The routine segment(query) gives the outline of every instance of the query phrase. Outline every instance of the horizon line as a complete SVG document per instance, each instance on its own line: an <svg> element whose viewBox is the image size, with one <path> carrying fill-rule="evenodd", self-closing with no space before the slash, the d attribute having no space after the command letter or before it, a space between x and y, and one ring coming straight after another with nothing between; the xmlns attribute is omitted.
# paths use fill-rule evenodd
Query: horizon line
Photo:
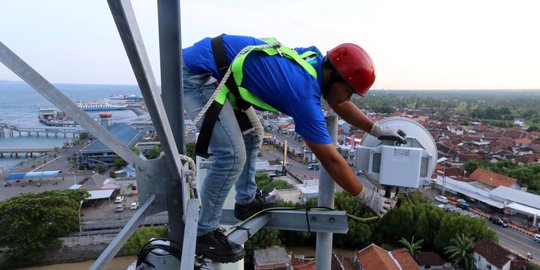
<svg viewBox="0 0 540 270"><path fill-rule="evenodd" d="M442 91L440 90L449 91L468 91L472 90L477 91L540 91L540 88L426 88L422 87L420 88L374 88L369 91ZM69 82L50 82L54 85L70 84L79 85L114 85L135 86L139 85L135 83L130 84L122 83L85 83L77 82L79 83ZM8 80L0 80L0 83L22 83L26 84L26 82L21 80L22 81ZM156 86L161 87L161 84Z"/></svg>

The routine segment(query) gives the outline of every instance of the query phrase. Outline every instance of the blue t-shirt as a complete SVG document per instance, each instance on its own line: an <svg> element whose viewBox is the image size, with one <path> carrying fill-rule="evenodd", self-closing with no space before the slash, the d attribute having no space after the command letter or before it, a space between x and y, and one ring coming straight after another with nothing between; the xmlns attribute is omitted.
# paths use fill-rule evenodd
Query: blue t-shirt
<svg viewBox="0 0 540 270"><path fill-rule="evenodd" d="M244 75L242 86L279 111L290 116L294 119L296 132L310 142L320 144L331 144L332 142L327 130L325 119L321 106L322 64L323 57L316 47L312 46L307 48L293 48L300 54L306 51L313 51L319 54L307 60L314 67L318 74L318 79L314 78L302 67L293 60L279 56L269 56L264 53L251 52L246 58L243 68ZM211 73L213 77L221 79L214 60L211 47L210 38L206 38L183 50L183 58L184 62L191 72L196 74ZM230 63L238 53L246 46L264 44L263 41L252 37L224 35L223 39L227 57Z"/></svg>

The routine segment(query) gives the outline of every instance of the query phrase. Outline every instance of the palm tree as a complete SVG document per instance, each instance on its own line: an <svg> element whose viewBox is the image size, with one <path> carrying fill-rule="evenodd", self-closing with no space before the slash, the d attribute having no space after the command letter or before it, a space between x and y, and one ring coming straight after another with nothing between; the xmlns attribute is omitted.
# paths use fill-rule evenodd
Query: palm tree
<svg viewBox="0 0 540 270"><path fill-rule="evenodd" d="M414 258L417 252L418 251L420 250L422 246L420 245L423 243L424 239L422 239L416 242L414 240L414 236L413 236L410 242L404 238L402 238L398 241L403 244L407 250L413 257Z"/></svg>
<svg viewBox="0 0 540 270"><path fill-rule="evenodd" d="M467 237L463 234L461 234L450 240L451 245L444 248L445 249L445 253L450 255L449 257L453 263L461 266L465 269L475 269L475 263L474 258L472 253L473 249L473 241L471 238Z"/></svg>

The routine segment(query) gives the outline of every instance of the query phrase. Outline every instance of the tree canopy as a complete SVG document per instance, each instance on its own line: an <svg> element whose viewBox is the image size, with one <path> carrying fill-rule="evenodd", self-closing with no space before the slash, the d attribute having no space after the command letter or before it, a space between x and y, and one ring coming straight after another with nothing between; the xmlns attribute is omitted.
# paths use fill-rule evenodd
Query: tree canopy
<svg viewBox="0 0 540 270"><path fill-rule="evenodd" d="M0 246L8 247L9 252L5 262L9 265L24 262L29 263L41 260L45 250L57 248L61 243L57 238L79 230L79 209L81 201L89 196L88 192L84 190L66 190L64 191L46 191L39 193L25 193L0 202Z"/></svg>

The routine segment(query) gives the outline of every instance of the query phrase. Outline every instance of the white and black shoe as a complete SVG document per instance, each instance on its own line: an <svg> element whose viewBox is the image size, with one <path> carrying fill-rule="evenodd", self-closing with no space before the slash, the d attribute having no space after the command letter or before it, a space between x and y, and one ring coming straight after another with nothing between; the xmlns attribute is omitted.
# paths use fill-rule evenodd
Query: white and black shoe
<svg viewBox="0 0 540 270"><path fill-rule="evenodd" d="M235 203L234 212L234 216L238 219L243 221L260 211L267 208L271 208L276 206L275 198L272 196L268 196L268 194L261 193L258 189L252 202L244 204Z"/></svg>
<svg viewBox="0 0 540 270"><path fill-rule="evenodd" d="M214 262L225 263L230 263L235 262L244 258L245 256L245 252L244 248L240 245L228 240L228 239L223 233L223 229L219 228L201 236L197 236L196 251L197 256L203 256L210 259Z"/></svg>

